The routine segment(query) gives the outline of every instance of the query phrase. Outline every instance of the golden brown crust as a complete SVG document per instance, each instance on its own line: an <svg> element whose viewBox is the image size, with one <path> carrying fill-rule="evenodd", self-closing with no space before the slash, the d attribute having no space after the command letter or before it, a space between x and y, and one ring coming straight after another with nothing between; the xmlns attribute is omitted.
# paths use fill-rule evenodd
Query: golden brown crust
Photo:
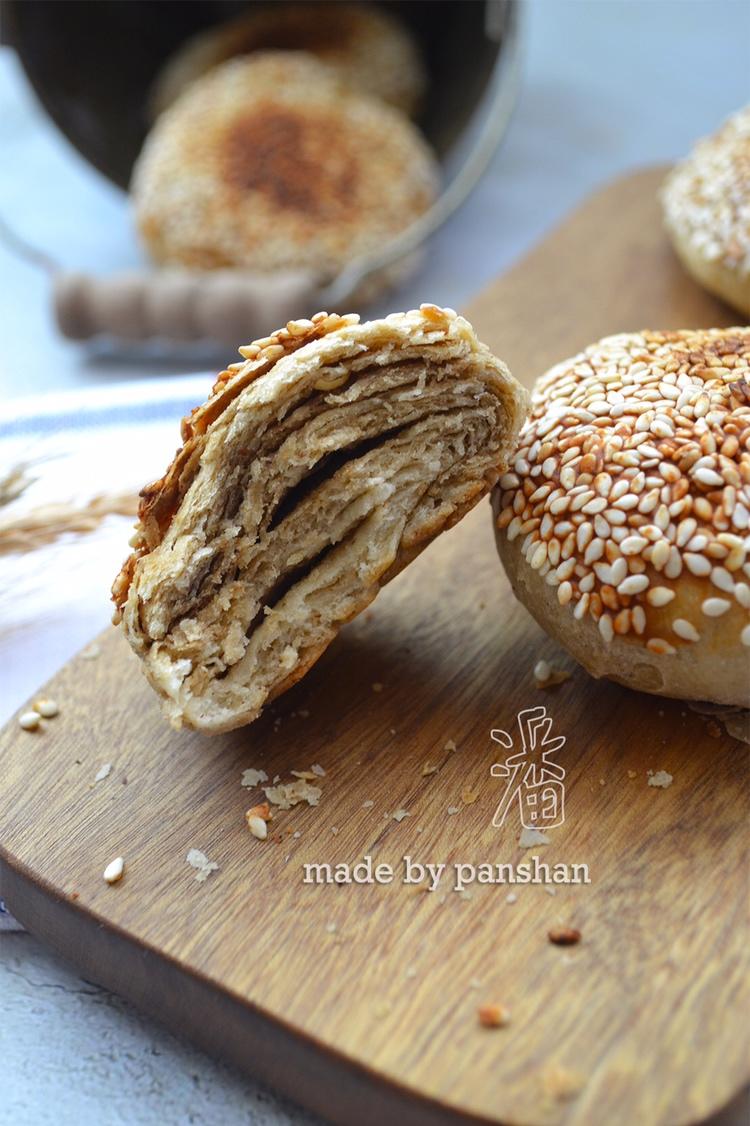
<svg viewBox="0 0 750 1126"><path fill-rule="evenodd" d="M334 277L352 259L372 251L410 225L434 200L438 182L437 164L424 139L410 122L390 107L344 86L326 66L299 52L267 52L224 63L196 82L156 123L133 170L132 193L138 227L155 262L195 269L238 268L260 274L291 270L307 271L321 281Z"/></svg>
<svg viewBox="0 0 750 1126"><path fill-rule="evenodd" d="M519 598L589 671L653 692L745 704L750 694L750 565L748 561L750 501L750 329L634 333L606 338L542 376L534 392L531 419L522 433L514 464L500 481L493 500L499 550Z"/></svg>

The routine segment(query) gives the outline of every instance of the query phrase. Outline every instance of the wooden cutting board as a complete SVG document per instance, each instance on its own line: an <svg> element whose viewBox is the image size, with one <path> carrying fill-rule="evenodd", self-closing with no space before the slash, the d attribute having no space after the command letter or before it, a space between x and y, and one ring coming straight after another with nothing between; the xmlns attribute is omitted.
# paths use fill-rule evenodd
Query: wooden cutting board
<svg viewBox="0 0 750 1126"><path fill-rule="evenodd" d="M14 914L91 978L121 993L177 1030L291 1094L335 1122L351 1124L468 1122L673 1124L697 1121L725 1103L747 1078L748 1008L746 747L686 706L591 680L580 669L554 690L537 689L531 672L539 657L572 667L514 600L497 561L486 501L388 587L368 612L347 628L305 680L252 727L215 739L170 731L120 634L107 631L96 660L73 659L46 688L62 709L42 734L28 734L13 720L0 737L2 890ZM683 277L662 237L654 196L661 172L648 170L604 189L467 310L481 335L528 385L545 367L603 334L629 329L729 324L733 315ZM542 704L566 741L556 758L565 771L565 820L546 846L522 850L517 808L500 829L491 824L505 783L490 772L502 752L489 730L515 731L518 711ZM557 886L472 884L461 895L449 866L435 893L402 884L402 856L436 865L518 863L532 855L549 864L588 864L590 884ZM313 763L325 768L320 803L279 812L265 843L249 835L242 814L260 792L241 788L241 771L254 766L284 780ZM354 863L365 854L395 870L392 884L304 884L304 863ZM507 1005L512 1018L505 1028L481 1028L476 1009L488 1001ZM199 848L220 866L202 883L185 861L188 849ZM547 932L557 925L578 927L583 937L576 947L553 946ZM126 877L114 887L104 883L101 871L118 854L126 858ZM672 773L671 788L648 786L648 770ZM105 762L113 765L108 778L93 782Z"/></svg>

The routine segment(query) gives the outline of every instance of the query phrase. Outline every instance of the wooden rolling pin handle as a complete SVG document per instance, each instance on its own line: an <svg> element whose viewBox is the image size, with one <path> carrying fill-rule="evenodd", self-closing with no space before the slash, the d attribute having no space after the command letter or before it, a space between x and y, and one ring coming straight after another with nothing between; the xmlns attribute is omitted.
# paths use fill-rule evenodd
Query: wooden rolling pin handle
<svg viewBox="0 0 750 1126"><path fill-rule="evenodd" d="M137 341L158 337L178 341L209 339L234 346L266 333L290 319L309 315L315 311L317 286L311 275L293 272L264 277L226 269L202 273L187 271L166 270L155 272L134 272L103 278L77 273L60 272L54 276L54 305L56 321L62 334L70 339L83 340L103 334L120 340Z"/></svg>

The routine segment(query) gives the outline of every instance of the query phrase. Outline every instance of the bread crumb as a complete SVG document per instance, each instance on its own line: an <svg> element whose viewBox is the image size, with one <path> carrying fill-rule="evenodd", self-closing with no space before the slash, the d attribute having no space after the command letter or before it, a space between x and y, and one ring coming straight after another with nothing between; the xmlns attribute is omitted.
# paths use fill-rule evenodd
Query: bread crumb
<svg viewBox="0 0 750 1126"><path fill-rule="evenodd" d="M339 832L339 828L336 826L331 826L331 831L332 835L336 836Z"/></svg>
<svg viewBox="0 0 750 1126"><path fill-rule="evenodd" d="M509 904L514 904L517 900L517 894L513 892L509 892L505 898L505 902Z"/></svg>
<svg viewBox="0 0 750 1126"><path fill-rule="evenodd" d="M496 1004L486 1004L479 1007L478 1012L478 1019L481 1026L488 1028L498 1028L506 1026L510 1020L510 1012L504 1005Z"/></svg>
<svg viewBox="0 0 750 1126"><path fill-rule="evenodd" d="M209 859L202 851L193 848L188 851L186 858L187 862L192 868L196 869L196 880L204 883L211 873L219 869L219 865L215 862Z"/></svg>
<svg viewBox="0 0 750 1126"><path fill-rule="evenodd" d="M103 875L104 880L109 884L113 884L119 881L123 875L125 866L123 857L118 857L110 862L105 869Z"/></svg>
<svg viewBox="0 0 750 1126"><path fill-rule="evenodd" d="M329 921L326 925L326 932L333 935L337 930L337 924L333 921Z"/></svg>
<svg viewBox="0 0 750 1126"><path fill-rule="evenodd" d="M95 660L100 654L101 650L99 644L93 643L79 653L79 657L84 660Z"/></svg>
<svg viewBox="0 0 750 1126"><path fill-rule="evenodd" d="M302 802L306 802L311 806L317 806L322 793L320 788L312 785L305 779L301 778L294 782L264 788L264 793L269 801L284 811Z"/></svg>
<svg viewBox="0 0 750 1126"><path fill-rule="evenodd" d="M251 768L243 771L241 779L241 784L243 787L252 788L264 782L268 781L268 774L264 771Z"/></svg>
<svg viewBox="0 0 750 1126"><path fill-rule="evenodd" d="M405 974L406 978L411 979L417 976L417 970L415 967L411 966L406 968Z"/></svg>
<svg viewBox="0 0 750 1126"><path fill-rule="evenodd" d="M109 762L100 767L94 778L94 783L99 782L107 778L111 772L112 766Z"/></svg>
<svg viewBox="0 0 750 1126"><path fill-rule="evenodd" d="M453 739L447 741L444 745L443 750L447 752L455 752L457 749L457 745Z"/></svg>
<svg viewBox="0 0 750 1126"><path fill-rule="evenodd" d="M293 833L293 839L298 839L302 836L301 831L298 830Z"/></svg>
<svg viewBox="0 0 750 1126"><path fill-rule="evenodd" d="M428 762L423 765L421 772L423 776L428 776L438 772L439 768L438 766Z"/></svg>
<svg viewBox="0 0 750 1126"><path fill-rule="evenodd" d="M474 804L478 799L479 795L478 791L474 791L466 787L462 792L461 798L464 805Z"/></svg>
<svg viewBox="0 0 750 1126"><path fill-rule="evenodd" d="M545 845L550 843L550 838L540 830L528 827L524 827L521 833L518 843L521 848L530 848L539 845Z"/></svg>
<svg viewBox="0 0 750 1126"><path fill-rule="evenodd" d="M667 788L672 784L673 776L664 770L661 770L654 773L651 773L648 779L648 785L654 787L663 788Z"/></svg>
<svg viewBox="0 0 750 1126"><path fill-rule="evenodd" d="M383 684L379 682L372 683L372 690L374 693L378 693L382 692L383 688Z"/></svg>
<svg viewBox="0 0 750 1126"><path fill-rule="evenodd" d="M545 892L549 895L554 897L556 894L556 890L552 885L544 884L543 887Z"/></svg>
<svg viewBox="0 0 750 1126"><path fill-rule="evenodd" d="M459 807L455 806L449 806L447 809L447 815L452 816L458 814L460 811Z"/></svg>
<svg viewBox="0 0 750 1126"><path fill-rule="evenodd" d="M372 799L366 799L362 804L362 809L370 809L374 807L375 803Z"/></svg>
<svg viewBox="0 0 750 1126"><path fill-rule="evenodd" d="M322 777L326 776L326 772L323 767L319 764L313 764L311 768L312 773L317 776Z"/></svg>
<svg viewBox="0 0 750 1126"><path fill-rule="evenodd" d="M627 773L629 779L635 779L637 776L637 772L632 770L628 770Z"/></svg>
<svg viewBox="0 0 750 1126"><path fill-rule="evenodd" d="M393 820L399 823L411 814L405 809L399 807L392 815Z"/></svg>

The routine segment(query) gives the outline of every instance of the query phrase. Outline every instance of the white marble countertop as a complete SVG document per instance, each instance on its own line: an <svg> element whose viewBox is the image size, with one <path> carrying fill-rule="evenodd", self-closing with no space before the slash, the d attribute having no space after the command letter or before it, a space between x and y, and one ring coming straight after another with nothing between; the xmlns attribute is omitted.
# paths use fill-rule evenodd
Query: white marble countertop
<svg viewBox="0 0 750 1126"><path fill-rule="evenodd" d="M457 306L526 250L590 190L619 173L641 165L672 160L748 98L747 45L750 40L750 5L740 0L531 0L525 5L526 55L523 90L508 136L479 189L434 240L421 274L387 302L395 309L427 299ZM0 1041L3 1057L0 1122L36 1126L80 1123L207 1124L261 1123L279 1126L314 1121L309 1116L170 1035L122 1001L80 979L27 934L0 935ZM138 263L125 197L86 165L41 114L10 50L0 51L0 145L4 169L0 182L0 217L67 266L111 271ZM50 319L46 279L0 247L3 322L0 385L5 397L144 378L181 369L169 363L145 365L127 357L66 343L57 336ZM13 645L13 676L3 682L0 718L8 716L66 654L80 645L80 623L58 618L53 629L44 620L18 653L15 642L0 624L0 662L7 667ZM745 1095L719 1118L723 1126L738 1126L749 1119ZM90 633L107 622L104 602L91 609Z"/></svg>

